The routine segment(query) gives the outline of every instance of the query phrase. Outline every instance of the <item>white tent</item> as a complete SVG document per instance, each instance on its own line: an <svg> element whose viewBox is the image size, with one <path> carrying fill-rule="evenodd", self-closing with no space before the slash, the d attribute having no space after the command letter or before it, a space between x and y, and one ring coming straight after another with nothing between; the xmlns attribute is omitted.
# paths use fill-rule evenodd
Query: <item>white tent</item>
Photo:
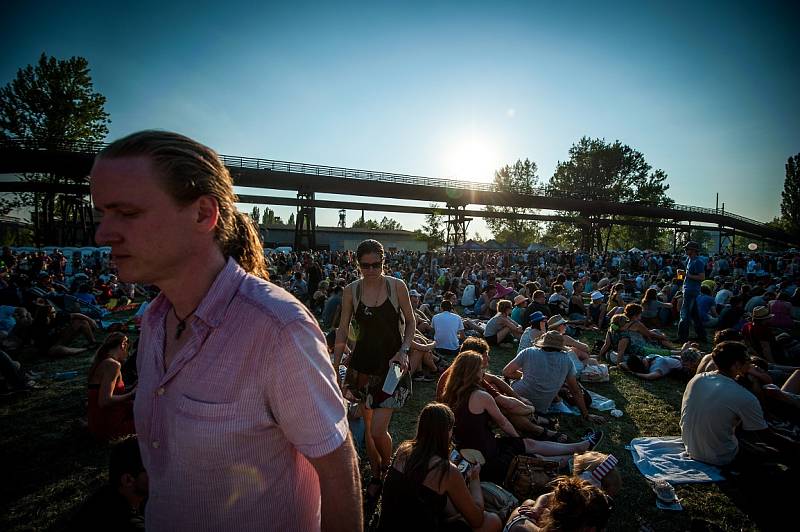
<svg viewBox="0 0 800 532"><path fill-rule="evenodd" d="M641 253L641 250L635 247L634 247L627 251L630 253Z"/></svg>

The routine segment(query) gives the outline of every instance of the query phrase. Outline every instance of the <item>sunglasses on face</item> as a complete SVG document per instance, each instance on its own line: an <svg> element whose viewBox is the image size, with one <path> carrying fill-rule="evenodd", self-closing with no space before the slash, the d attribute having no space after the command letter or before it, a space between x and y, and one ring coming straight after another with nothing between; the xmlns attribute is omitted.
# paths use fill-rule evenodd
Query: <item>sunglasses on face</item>
<svg viewBox="0 0 800 532"><path fill-rule="evenodd" d="M378 262L369 263L363 262L359 262L359 265L360 269L364 270L371 269L380 269L382 266L382 261L378 261Z"/></svg>

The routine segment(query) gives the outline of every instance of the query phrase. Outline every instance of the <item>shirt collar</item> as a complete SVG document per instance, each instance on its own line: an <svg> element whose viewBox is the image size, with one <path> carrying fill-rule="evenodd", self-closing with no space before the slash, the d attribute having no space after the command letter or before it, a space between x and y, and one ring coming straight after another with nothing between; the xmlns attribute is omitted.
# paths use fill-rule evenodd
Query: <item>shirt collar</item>
<svg viewBox="0 0 800 532"><path fill-rule="evenodd" d="M228 258L225 266L219 273L194 312L194 316L211 327L216 327L220 325L230 303L238 291L239 287L244 280L247 274L236 262L233 258ZM150 325L153 326L163 323L164 315L169 311L171 304L162 291L151 305L153 311L149 313Z"/></svg>

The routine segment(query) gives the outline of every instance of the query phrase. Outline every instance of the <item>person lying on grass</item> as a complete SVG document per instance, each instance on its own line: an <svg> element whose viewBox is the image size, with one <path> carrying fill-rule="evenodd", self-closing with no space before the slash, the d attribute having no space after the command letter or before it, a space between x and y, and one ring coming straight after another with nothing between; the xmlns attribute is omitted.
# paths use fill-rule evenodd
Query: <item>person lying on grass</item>
<svg viewBox="0 0 800 532"><path fill-rule="evenodd" d="M681 373L685 375L692 376L696 373L697 367L701 359L701 353L695 349L686 349L678 356L670 356L652 355L644 356L632 355L627 358L627 361L619 364L620 368L631 373L640 378L647 380L656 380L665 377L671 373Z"/></svg>

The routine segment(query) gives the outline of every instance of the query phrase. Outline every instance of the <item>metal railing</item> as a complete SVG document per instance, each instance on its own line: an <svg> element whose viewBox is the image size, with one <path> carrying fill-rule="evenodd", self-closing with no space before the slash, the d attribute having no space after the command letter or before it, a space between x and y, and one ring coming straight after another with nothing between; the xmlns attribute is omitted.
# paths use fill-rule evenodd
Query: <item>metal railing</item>
<svg viewBox="0 0 800 532"><path fill-rule="evenodd" d="M258 170L265 170L357 180L386 182L426 187L485 192L498 192L496 186L492 183L477 182L443 178L432 178L412 175L312 164L219 154L219 157L226 166ZM101 142L73 141L69 142L61 141L45 142L20 139L0 139L0 147L9 147L28 150L49 150L76 153L95 154L109 144ZM616 202L616 203L649 207L661 207L681 211L724 216L757 226L767 228L766 223L725 211L701 207L677 204L660 206L643 202ZM581 195L554 190L549 187L532 188L525 195L566 199L588 199Z"/></svg>

